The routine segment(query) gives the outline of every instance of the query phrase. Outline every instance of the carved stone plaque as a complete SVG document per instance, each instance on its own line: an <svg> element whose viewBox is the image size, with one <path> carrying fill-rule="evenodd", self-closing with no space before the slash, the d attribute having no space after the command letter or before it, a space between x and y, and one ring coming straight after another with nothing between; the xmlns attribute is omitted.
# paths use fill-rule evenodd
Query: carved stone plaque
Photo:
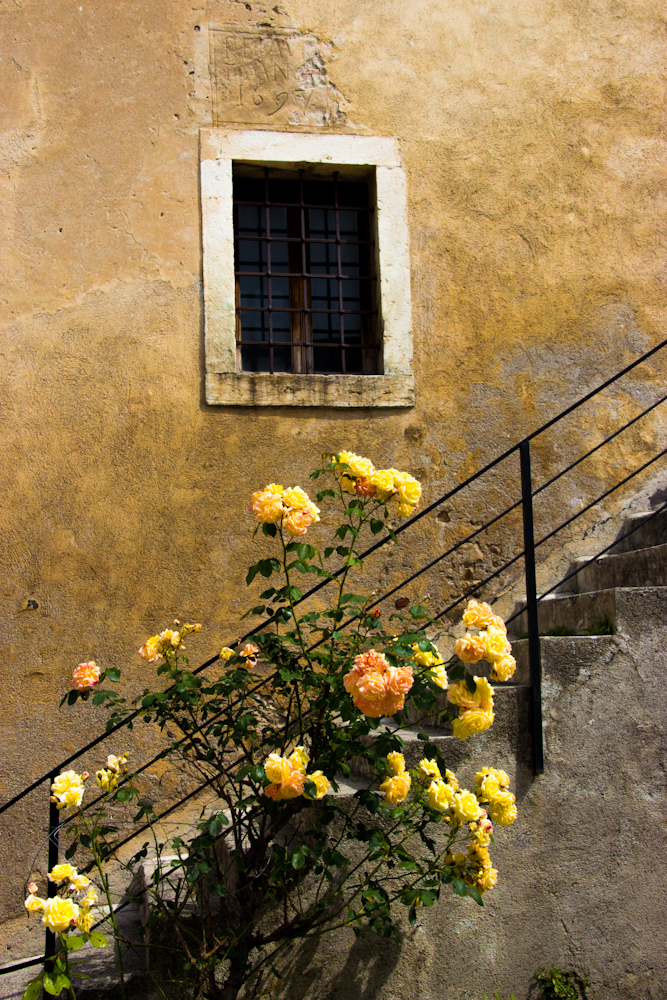
<svg viewBox="0 0 667 1000"><path fill-rule="evenodd" d="M315 36L288 29L267 26L211 25L209 30L214 126L229 123L264 123L273 127L283 125L327 125L341 118L338 99L328 77L319 41Z"/></svg>

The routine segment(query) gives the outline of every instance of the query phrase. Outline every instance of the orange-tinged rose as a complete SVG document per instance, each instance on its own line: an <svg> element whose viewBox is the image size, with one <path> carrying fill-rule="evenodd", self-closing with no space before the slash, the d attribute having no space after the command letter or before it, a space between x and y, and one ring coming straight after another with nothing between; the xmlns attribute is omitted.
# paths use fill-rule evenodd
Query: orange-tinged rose
<svg viewBox="0 0 667 1000"><path fill-rule="evenodd" d="M454 646L454 653L465 663L477 663L484 657L485 651L485 645L481 642L479 637L466 633L463 637L458 639Z"/></svg>
<svg viewBox="0 0 667 1000"><path fill-rule="evenodd" d="M72 683L74 688L80 691L89 690L98 684L102 673L94 660L86 663L80 663L74 671L72 678Z"/></svg>
<svg viewBox="0 0 667 1000"><path fill-rule="evenodd" d="M308 511L302 510L290 510L283 519L283 526L290 536L297 537L304 535L312 523L313 519Z"/></svg>
<svg viewBox="0 0 667 1000"><path fill-rule="evenodd" d="M493 623L495 616L492 609L488 603L484 602L480 603L475 599L471 598L468 603L467 607L462 616L466 628L474 627L480 629L485 628Z"/></svg>

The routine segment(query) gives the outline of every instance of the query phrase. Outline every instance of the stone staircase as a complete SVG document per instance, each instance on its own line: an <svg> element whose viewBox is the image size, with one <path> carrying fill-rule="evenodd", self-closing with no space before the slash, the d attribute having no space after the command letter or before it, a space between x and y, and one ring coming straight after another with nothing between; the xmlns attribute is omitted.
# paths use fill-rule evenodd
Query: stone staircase
<svg viewBox="0 0 667 1000"><path fill-rule="evenodd" d="M530 697L526 615L519 615L512 624L517 671L511 682L495 685L496 719L492 730L462 743L437 724L420 727L464 785L470 786L475 771L485 765L501 766L509 772L523 822L503 832L493 850L508 884L514 870L522 873L511 903L538 932L526 934L523 922L503 940L501 960L485 958L486 952L471 960L471 940L457 931L443 943L453 969L473 969L469 992L463 978L452 997L478 998L497 989L523 1000L536 965L561 964L572 954L592 984L590 998L611 996L624 1000L663 995L642 987L641 970L633 971L610 933L607 946L590 937L590 909L602 905L608 914L619 908L640 925L665 926L667 910L661 896L636 898L621 882L616 897L571 899L569 887L588 866L608 870L606 886L614 885L618 822L626 829L632 821L613 800L613 776L619 768L641 776L643 798L631 806L644 824L646 838L655 837L666 817L656 809L657 791L648 789L662 752L656 732L665 713L654 701L664 688L652 693L667 666L667 512L660 513L588 567L584 558L570 568L584 567L565 587L539 604L544 693L545 775L533 778L529 727ZM92 979L77 989L80 994L108 996L116 976L114 956L91 951L82 968ZM621 740L622 765L612 719L600 720L601 705L621 718L625 702L651 737L650 745L631 729ZM17 927L16 944L6 946L5 963L40 953L43 939L34 917L29 937ZM0 976L0 997L17 1000L36 969ZM437 940L452 922L456 908L443 901L440 920L424 916L426 933ZM134 958L129 996L150 998L159 995L142 974L141 962ZM369 781L361 761L340 785L338 796L349 798ZM502 888L490 909L470 911L480 927L495 914L511 923L511 907L505 911ZM404 733L406 764L412 768L424 754L417 727ZM123 927L128 936L138 941L144 916L134 903L123 910ZM598 824L598 842L560 818L581 808L580 825ZM533 885L535 871L554 868L548 896ZM667 982L667 960L656 955L650 974ZM618 535L644 520L648 514L632 514ZM534 830L551 846L548 857ZM128 886L119 888L119 899L128 898ZM304 981L303 997L311 997L311 987ZM501 933L490 923L484 934Z"/></svg>

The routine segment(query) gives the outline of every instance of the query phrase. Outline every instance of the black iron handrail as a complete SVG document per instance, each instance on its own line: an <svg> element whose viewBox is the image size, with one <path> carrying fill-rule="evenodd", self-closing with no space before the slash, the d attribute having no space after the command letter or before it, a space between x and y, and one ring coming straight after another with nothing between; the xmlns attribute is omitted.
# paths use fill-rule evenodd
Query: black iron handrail
<svg viewBox="0 0 667 1000"><path fill-rule="evenodd" d="M665 347L666 339L545 423L394 530L396 536L407 529L518 451L520 459L521 498L372 602L367 610L381 603L514 510L521 506L523 515L524 548L483 580L478 582L431 620L436 622L519 560L524 557L527 604L510 617L508 623L527 610L528 615L529 658L531 668L533 765L538 775L543 769L540 644L538 625L537 606L540 601L667 507L664 505L539 596L536 587L535 549L666 453L666 448L535 543L534 535L532 501L536 496L666 400L667 396L663 396L539 487L533 491L530 462L530 442ZM0 815L46 781L50 784L62 769L130 723L141 713L137 710L56 765L0 807ZM60 822L56 807L51 803L49 830L49 868L58 861L58 833L68 821ZM346 567L341 566L302 595L296 603L303 602L340 576ZM174 811L211 783L212 779L205 782L162 813L160 819ZM272 619L267 619L230 645L234 648L266 628ZM0 975L39 963L43 958L24 961L0 968ZM387 543L391 538L387 534L365 550L359 557L363 560ZM56 940L47 932L46 959L53 957ZM221 658L218 653L193 671L198 674ZM141 773L163 756L162 752L134 772ZM120 842L124 844L138 835L139 829ZM354 615L338 628L344 628L358 618ZM271 678L266 678L255 686L262 688ZM55 885L49 883L49 892L55 891Z"/></svg>

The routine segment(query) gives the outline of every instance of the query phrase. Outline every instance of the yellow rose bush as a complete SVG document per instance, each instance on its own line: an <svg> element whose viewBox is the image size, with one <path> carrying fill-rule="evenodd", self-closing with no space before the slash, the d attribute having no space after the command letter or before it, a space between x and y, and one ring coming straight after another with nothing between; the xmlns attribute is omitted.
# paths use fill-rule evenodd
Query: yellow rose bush
<svg viewBox="0 0 667 1000"><path fill-rule="evenodd" d="M25 1000L36 1000L43 988L45 993L57 996L65 990L71 998L75 996L72 980L80 976L71 966L69 955L87 943L99 948L107 946L107 939L104 934L92 930L96 921L104 919L104 915L96 909L97 894L88 877L80 873L70 864L64 863L54 866L47 876L48 883L57 888L55 895L50 894L45 898L38 895L39 889L35 883L28 883L28 893L24 904L29 915L38 915L45 926L56 938L60 946L52 963L29 983L23 995Z"/></svg>
<svg viewBox="0 0 667 1000"><path fill-rule="evenodd" d="M151 837L127 865L147 857L170 857L168 880L157 863L145 891L153 922L162 921L185 969L192 995L234 1000L255 976L253 989L270 992L283 950L292 943L344 925L398 939L401 907L415 924L419 907L431 907L446 887L480 905L499 877L490 860L493 824L507 827L517 816L506 772L487 766L475 776L474 791L460 785L442 756L443 741L429 740L420 727L427 720L464 741L489 729L494 721L493 681L510 677L514 664L503 621L486 605L470 599L463 613L465 635L457 640L441 635L426 603L400 599L389 615L376 596L361 592L365 540L380 535L396 543L396 522L413 514L421 500L421 485L411 474L349 450L327 454L312 476L318 491L271 482L251 493L247 521L256 543L269 547L248 570L245 583L259 592L247 614L255 627L241 639L215 636L216 670L189 668L190 638L202 628L179 618L144 641L138 653L156 674L141 694L128 700L102 680L120 681L115 667L100 671L100 680L89 688L93 674L75 672L67 703L81 699L109 707L109 728L136 717L163 733L160 757L182 773L185 788L207 783L207 806L190 831L171 838L161 830L153 804L134 787L126 753L110 754L89 785L98 798L84 804L84 777L68 771L54 782L53 799L72 816L78 839L67 850L92 853L97 883L108 892L107 859L113 856L112 827L103 819L106 803L140 802L133 821L148 826ZM92 927L91 905L84 905L87 875L64 863L52 871L60 895L79 909L69 922L85 933ZM30 892L28 910L46 913L38 892Z"/></svg>

